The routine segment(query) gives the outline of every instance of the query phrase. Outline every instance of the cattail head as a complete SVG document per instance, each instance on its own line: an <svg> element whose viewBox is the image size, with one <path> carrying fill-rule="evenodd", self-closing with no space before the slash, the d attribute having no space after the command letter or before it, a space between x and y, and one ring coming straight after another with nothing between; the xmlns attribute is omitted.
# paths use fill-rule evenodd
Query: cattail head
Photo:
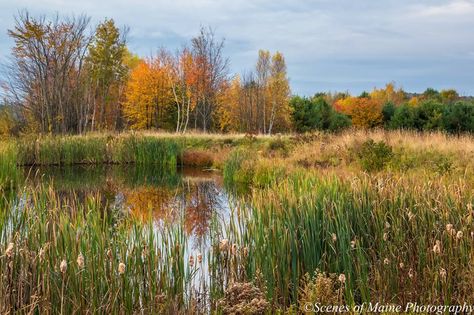
<svg viewBox="0 0 474 315"><path fill-rule="evenodd" d="M66 273L67 269L67 261L64 259L63 259L60 264L60 272L64 274Z"/></svg>
<svg viewBox="0 0 474 315"><path fill-rule="evenodd" d="M437 241L436 239L435 244L433 247L433 252L436 254L440 254L441 252L441 243L438 239Z"/></svg>
<svg viewBox="0 0 474 315"><path fill-rule="evenodd" d="M80 269L82 269L84 266L84 258L81 252L78 256L76 262L77 260L77 264Z"/></svg>
<svg viewBox="0 0 474 315"><path fill-rule="evenodd" d="M355 239L351 241L351 247L353 250L356 246L356 240Z"/></svg>
<svg viewBox="0 0 474 315"><path fill-rule="evenodd" d="M452 233L451 232L453 229L453 224L446 224L446 230L448 233Z"/></svg>
<svg viewBox="0 0 474 315"><path fill-rule="evenodd" d="M346 276L345 275L341 273L338 278L339 281L343 284L344 284L346 280Z"/></svg>
<svg viewBox="0 0 474 315"><path fill-rule="evenodd" d="M226 251L228 248L228 243L229 243L228 239L222 239L219 244L219 249L222 251Z"/></svg>
<svg viewBox="0 0 474 315"><path fill-rule="evenodd" d="M332 233L332 241L335 242L337 241L337 235L334 233Z"/></svg>
<svg viewBox="0 0 474 315"><path fill-rule="evenodd" d="M10 259L13 256L14 252L14 243L12 242L10 242L7 247L5 251L5 256L9 257Z"/></svg>
<svg viewBox="0 0 474 315"><path fill-rule="evenodd" d="M202 255L203 254L199 253L197 255L197 260L200 265L202 262Z"/></svg>
<svg viewBox="0 0 474 315"><path fill-rule="evenodd" d="M443 268L440 268L439 273L442 280L445 280L447 275L447 271Z"/></svg>
<svg viewBox="0 0 474 315"><path fill-rule="evenodd" d="M126 266L125 265L123 262L120 262L118 266L118 273L121 275L125 273Z"/></svg>
<svg viewBox="0 0 474 315"><path fill-rule="evenodd" d="M190 255L189 260L189 266L192 268L194 265L194 256L192 255Z"/></svg>
<svg viewBox="0 0 474 315"><path fill-rule="evenodd" d="M459 241L460 240L463 238L463 233L461 230L457 232L456 237Z"/></svg>

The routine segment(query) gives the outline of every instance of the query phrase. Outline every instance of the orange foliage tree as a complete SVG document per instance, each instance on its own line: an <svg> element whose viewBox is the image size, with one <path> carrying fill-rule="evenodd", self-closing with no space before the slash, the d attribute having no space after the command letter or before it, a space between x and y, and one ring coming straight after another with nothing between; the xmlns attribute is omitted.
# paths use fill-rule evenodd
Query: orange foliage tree
<svg viewBox="0 0 474 315"><path fill-rule="evenodd" d="M146 129L163 127L163 123L167 118L172 103L171 84L168 67L164 61L162 54L144 61L143 61L131 72L126 91L126 98L123 108L124 114L133 129Z"/></svg>
<svg viewBox="0 0 474 315"><path fill-rule="evenodd" d="M379 126L382 124L383 117L382 112L382 107L380 103L370 98L362 97L364 98L350 97L346 97L348 98L337 100L333 107L338 111L350 116L352 121L352 125L356 127L363 128L371 128Z"/></svg>

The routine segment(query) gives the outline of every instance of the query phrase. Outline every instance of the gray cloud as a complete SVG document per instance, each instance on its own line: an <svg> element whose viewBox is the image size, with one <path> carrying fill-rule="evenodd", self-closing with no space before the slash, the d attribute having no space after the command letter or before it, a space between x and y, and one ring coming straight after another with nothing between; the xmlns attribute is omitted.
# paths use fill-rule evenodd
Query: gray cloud
<svg viewBox="0 0 474 315"><path fill-rule="evenodd" d="M97 0L70 1L62 0L24 0L8 2L4 0L0 7L0 59L5 59L12 44L6 34L6 29L12 27L14 14L20 9L26 8L36 14L76 14L85 13L91 16L94 24L106 17L113 17L118 24L130 26L129 45L133 51L145 56L164 46L174 49L179 47L195 34L201 25L209 25L216 29L217 35L226 38L226 53L230 58L233 73L252 69L259 48L282 51L286 56L293 92L309 95L317 91L332 90L347 90L356 93L393 81L411 91L421 91L427 87L442 88L455 87L463 94L474 94L474 44L472 30L474 26L474 0L423 0L415 2L408 0L387 0L383 1L363 0L319 0L315 1L271 0L240 0L228 1L206 0L176 0L172 1L156 0L125 1Z"/></svg>

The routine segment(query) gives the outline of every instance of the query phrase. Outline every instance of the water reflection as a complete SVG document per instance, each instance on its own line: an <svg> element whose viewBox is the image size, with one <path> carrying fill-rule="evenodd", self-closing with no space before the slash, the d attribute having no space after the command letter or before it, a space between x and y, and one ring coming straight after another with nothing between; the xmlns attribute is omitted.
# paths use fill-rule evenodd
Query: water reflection
<svg viewBox="0 0 474 315"><path fill-rule="evenodd" d="M193 247L200 247L207 243L206 237L213 216L227 216L229 196L223 186L223 180L219 174L195 169L180 169L176 173L164 174L152 167L146 167L134 165L100 165L98 166L76 166L28 168L24 170L28 185L50 184L64 204L70 204L73 200L85 203L88 198L100 196L100 202L103 207L118 209L123 212L145 220L151 218L157 222L162 221L175 222L183 220L185 233L193 240Z"/></svg>

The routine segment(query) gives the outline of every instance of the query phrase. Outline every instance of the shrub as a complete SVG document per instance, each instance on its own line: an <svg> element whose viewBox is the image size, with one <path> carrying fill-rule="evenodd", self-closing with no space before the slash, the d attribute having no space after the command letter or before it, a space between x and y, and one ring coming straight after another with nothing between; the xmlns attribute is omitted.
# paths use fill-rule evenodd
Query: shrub
<svg viewBox="0 0 474 315"><path fill-rule="evenodd" d="M415 121L414 108L408 105L409 104L404 104L397 108L394 113L389 123L389 128L394 129L411 129L415 127Z"/></svg>
<svg viewBox="0 0 474 315"><path fill-rule="evenodd" d="M444 107L443 120L443 128L447 131L451 133L474 132L474 103L462 102L457 102L453 104Z"/></svg>
<svg viewBox="0 0 474 315"><path fill-rule="evenodd" d="M390 161L393 155L392 148L383 141L376 142L371 139L364 142L360 147L356 147L356 153L361 166L364 170L370 172L374 171L378 171L384 168L386 164Z"/></svg>
<svg viewBox="0 0 474 315"><path fill-rule="evenodd" d="M421 105L415 108L415 117L414 125L418 130L423 131L438 130L442 128L442 123L443 111L444 105L435 101L428 101L421 104Z"/></svg>
<svg viewBox="0 0 474 315"><path fill-rule="evenodd" d="M294 126L297 132L307 132L315 130L324 130L337 131L343 128L350 126L350 119L345 115L336 112L322 97L318 96L311 99L298 97L293 98L290 103L293 109L292 116Z"/></svg>
<svg viewBox="0 0 474 315"><path fill-rule="evenodd" d="M396 109L395 105L391 102L386 102L388 103L385 103L382 109L383 121L384 125L387 126L392 118L396 110Z"/></svg>

